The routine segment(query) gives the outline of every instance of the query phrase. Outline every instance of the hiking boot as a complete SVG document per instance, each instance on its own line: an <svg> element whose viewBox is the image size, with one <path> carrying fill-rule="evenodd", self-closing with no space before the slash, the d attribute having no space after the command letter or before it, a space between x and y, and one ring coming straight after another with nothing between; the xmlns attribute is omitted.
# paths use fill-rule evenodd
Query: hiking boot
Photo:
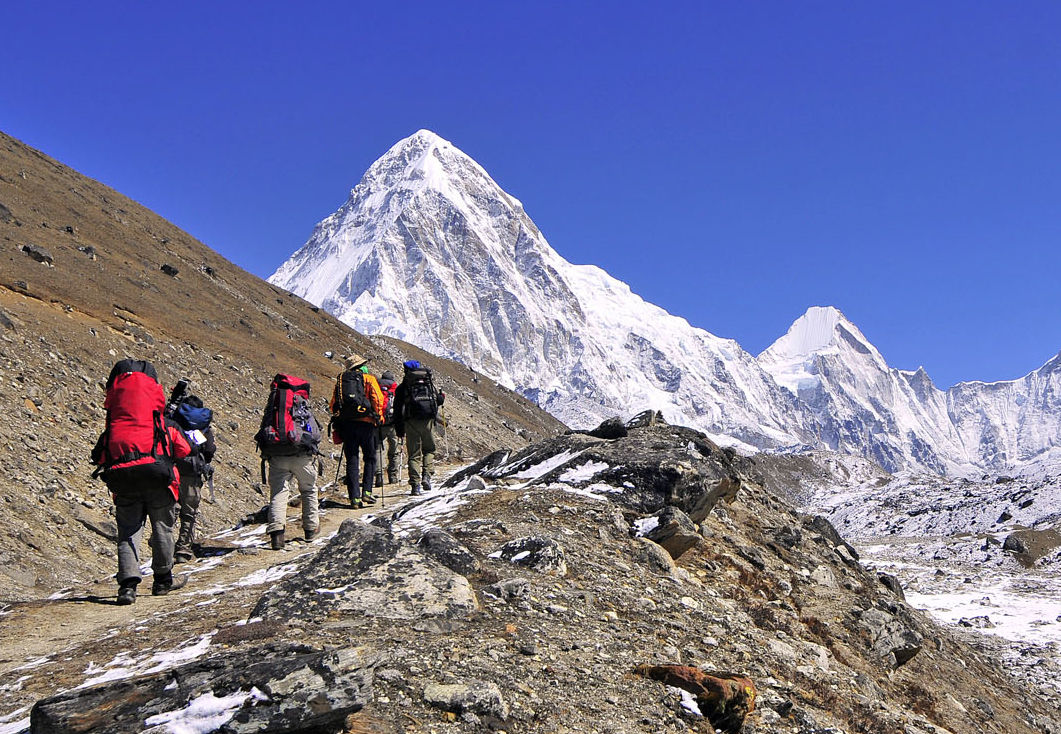
<svg viewBox="0 0 1061 734"><path fill-rule="evenodd" d="M121 585L118 592L116 602L119 605L130 605L134 603L136 599L136 590L137 582L126 582Z"/></svg>
<svg viewBox="0 0 1061 734"><path fill-rule="evenodd" d="M376 501L375 497L371 493L365 492L362 497L363 503L365 505L375 505Z"/></svg>
<svg viewBox="0 0 1061 734"><path fill-rule="evenodd" d="M270 532L272 550L283 550L285 542L284 533L284 529Z"/></svg>
<svg viewBox="0 0 1061 734"><path fill-rule="evenodd" d="M411 489L411 495L418 496L422 494L422 491L420 485L413 485Z"/></svg>
<svg viewBox="0 0 1061 734"><path fill-rule="evenodd" d="M182 588L187 582L187 576L173 577L171 572L170 574L156 578L152 586L152 595L157 596L165 595L174 590Z"/></svg>
<svg viewBox="0 0 1061 734"><path fill-rule="evenodd" d="M357 509L363 507L362 501L360 496L355 496L351 494L348 496L350 507L353 509Z"/></svg>
<svg viewBox="0 0 1061 734"><path fill-rule="evenodd" d="M396 476L396 472L388 471L387 476L387 484L393 484L397 481Z"/></svg>
<svg viewBox="0 0 1061 734"><path fill-rule="evenodd" d="M194 554L189 550L176 551L174 555L174 564L186 563L191 562L194 558Z"/></svg>
<svg viewBox="0 0 1061 734"><path fill-rule="evenodd" d="M423 480L422 488L424 492L430 492L432 489L430 478L428 477Z"/></svg>
<svg viewBox="0 0 1061 734"><path fill-rule="evenodd" d="M312 540L316 538L319 534L319 528L305 531L305 538L307 542Z"/></svg>

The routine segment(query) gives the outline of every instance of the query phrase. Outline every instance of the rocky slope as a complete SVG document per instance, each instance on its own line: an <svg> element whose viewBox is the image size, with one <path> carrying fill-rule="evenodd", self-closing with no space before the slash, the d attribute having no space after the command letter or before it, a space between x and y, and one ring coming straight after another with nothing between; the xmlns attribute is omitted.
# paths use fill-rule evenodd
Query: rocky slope
<svg viewBox="0 0 1061 734"><path fill-rule="evenodd" d="M339 355L354 352L372 357L374 369L395 368L406 356L434 364L446 393L449 432L441 450L450 457L473 456L499 445L520 446L532 438L554 434L562 425L525 400L463 366L434 358L411 346L389 339L366 339L308 302L246 273L182 231L127 198L0 133L0 414L0 477L8 487L0 516L0 599L37 598L76 578L87 579L114 571L112 504L102 482L91 480L88 453L103 425L103 383L114 361L129 356L152 360L167 390L181 377L191 378L192 388L217 411L217 503L202 508L206 530L228 527L264 503L253 437L272 375L280 371L304 376L312 382L318 417L327 418L323 403L340 368Z"/></svg>
<svg viewBox="0 0 1061 734"><path fill-rule="evenodd" d="M838 450L870 458L889 471L912 470L960 474L983 469L998 472L1061 459L1061 357L1019 380L990 384L965 382L943 393L922 369L911 373L892 368L861 332L834 308L812 308L757 359L731 340L721 339L645 301L599 268L569 264L551 247L517 200L500 188L472 158L424 129L397 144L370 167L341 208L318 225L310 238L271 278L363 332L393 335L472 366L512 386L571 425L584 426L617 412L628 416L645 408L661 410L671 421L704 429L722 443L760 449L803 447Z"/></svg>
<svg viewBox="0 0 1061 734"><path fill-rule="evenodd" d="M216 540L220 556L195 562L190 585L180 593L122 608L99 607L89 589L69 589L61 600L4 609L7 629L31 630L45 614L58 623L44 633L61 639L63 625L83 608L107 634L70 638L43 657L22 637L5 636L0 694L0 732L48 731L65 721L97 721L97 732L189 729L247 731L268 712L284 713L282 732L684 732L939 734L1058 734L1058 696L1012 679L988 658L907 605L893 579L867 571L827 521L800 513L761 485L756 463L721 449L702 434L645 417L631 425L613 422L592 433L557 437L519 450L500 450L464 470L418 502L359 518L328 510L324 535L308 546L279 553L267 551L261 525L242 527ZM130 698L128 676L137 674L139 696ZM280 654L272 667L248 665Z"/></svg>

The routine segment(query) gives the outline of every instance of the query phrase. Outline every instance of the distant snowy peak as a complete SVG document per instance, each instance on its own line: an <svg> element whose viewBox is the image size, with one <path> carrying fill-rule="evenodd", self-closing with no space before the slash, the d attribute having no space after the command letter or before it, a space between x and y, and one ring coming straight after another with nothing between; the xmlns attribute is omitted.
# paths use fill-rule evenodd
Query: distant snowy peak
<svg viewBox="0 0 1061 734"><path fill-rule="evenodd" d="M855 325L836 308L815 306L810 308L794 322L787 332L759 355L758 361L779 383L795 393L818 382L814 357L832 355L867 363L877 370L887 371L888 367L883 357Z"/></svg>

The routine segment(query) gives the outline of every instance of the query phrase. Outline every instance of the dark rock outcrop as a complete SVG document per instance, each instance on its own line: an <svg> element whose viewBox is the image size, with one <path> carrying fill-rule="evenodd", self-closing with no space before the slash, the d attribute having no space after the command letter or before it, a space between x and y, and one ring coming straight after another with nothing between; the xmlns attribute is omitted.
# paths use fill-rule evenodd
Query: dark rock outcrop
<svg viewBox="0 0 1061 734"><path fill-rule="evenodd" d="M466 576L479 572L481 564L472 552L449 533L438 529L431 529L424 533L418 541L418 545L423 552L439 561L442 565L459 574Z"/></svg>
<svg viewBox="0 0 1061 734"><path fill-rule="evenodd" d="M543 573L550 573L559 576L565 576L567 569L564 549L554 539L543 537L524 537L505 543L494 555L515 564Z"/></svg>
<svg viewBox="0 0 1061 734"><path fill-rule="evenodd" d="M30 731L34 734L61 734L90 731L96 734L125 734L142 731L224 731L236 734L255 732L308 732L342 724L346 716L363 708L370 699L376 660L353 648L322 652L301 644L271 644L224 654L161 672L70 691L38 701L32 709Z"/></svg>
<svg viewBox="0 0 1061 734"><path fill-rule="evenodd" d="M643 421L629 422L627 435L609 440L582 433L567 434L536 444L516 453L505 451L496 452L451 478L445 486L459 486L473 475L480 475L490 480L522 481L524 487L565 486L573 490L605 493L609 499L642 515L652 514L667 506L679 507L696 524L702 523L719 501L732 501L754 471L751 462L717 446L702 433L688 428L663 424L646 417Z"/></svg>

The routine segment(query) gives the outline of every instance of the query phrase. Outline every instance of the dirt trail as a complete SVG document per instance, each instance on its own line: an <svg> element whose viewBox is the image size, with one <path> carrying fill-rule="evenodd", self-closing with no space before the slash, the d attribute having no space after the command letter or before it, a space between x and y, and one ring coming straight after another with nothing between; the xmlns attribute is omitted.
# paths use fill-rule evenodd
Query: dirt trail
<svg viewBox="0 0 1061 734"><path fill-rule="evenodd" d="M264 523L226 530L202 541L202 557L175 567L175 574L189 577L186 587L165 596L153 597L150 593L151 577L144 577L135 605L118 606L115 601L117 587L112 577L70 587L48 598L28 602L0 603L0 732L20 732L14 725L38 698L94 681L123 677L181 661L181 650L194 646L197 637L202 645L239 641L241 630L249 630L247 616L258 596L275 581L297 570L298 562L321 549L345 519L379 515L384 509L381 503L357 511L339 502L339 494L333 490L322 493L321 534L311 542L303 540L298 507L288 507L287 544L283 551L271 551ZM408 485L386 485L385 510L389 512L409 501ZM436 475L444 478L454 466Z"/></svg>

